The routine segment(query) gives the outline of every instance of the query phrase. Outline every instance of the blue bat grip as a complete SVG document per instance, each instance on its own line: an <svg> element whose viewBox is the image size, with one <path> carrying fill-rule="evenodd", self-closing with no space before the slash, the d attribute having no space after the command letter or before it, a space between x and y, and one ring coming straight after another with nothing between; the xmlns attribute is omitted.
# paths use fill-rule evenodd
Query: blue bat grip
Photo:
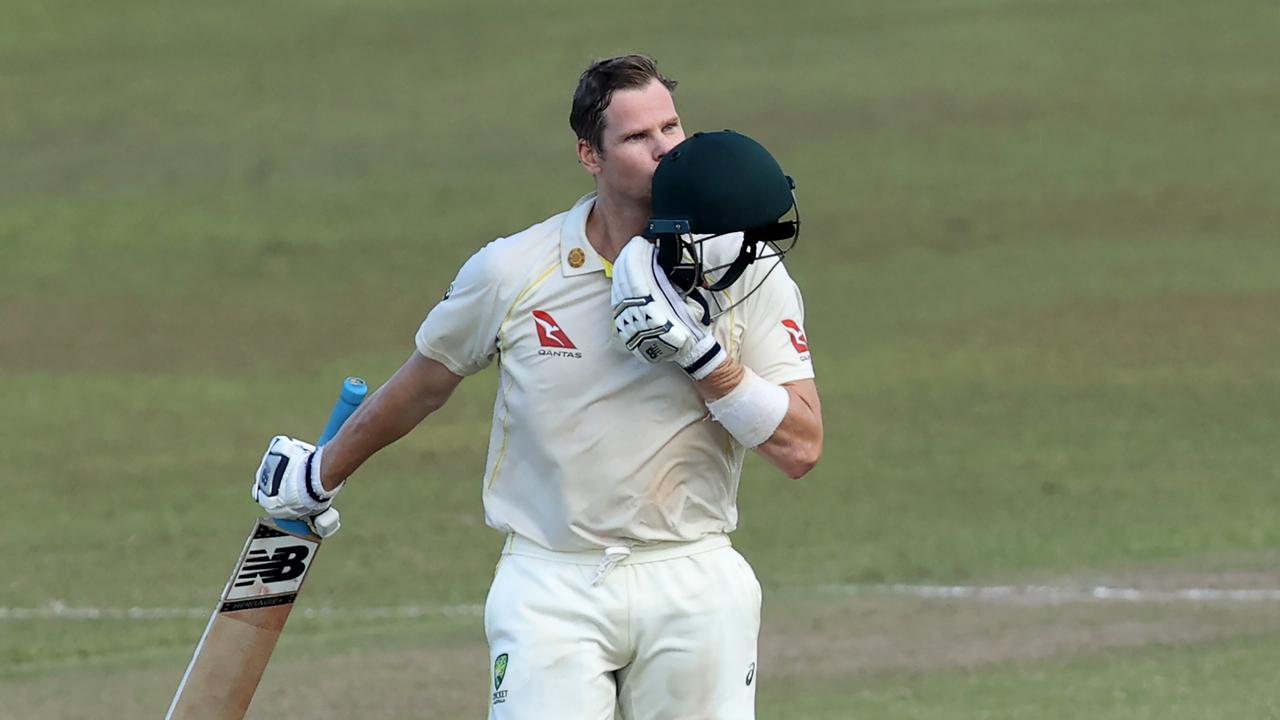
<svg viewBox="0 0 1280 720"><path fill-rule="evenodd" d="M348 377L344 382L339 398L335 404L317 444L322 446L334 437L346 421L355 411L367 395L368 387L364 380L356 377ZM303 520L275 519L276 525L282 529L301 535L311 534L311 530Z"/></svg>
<svg viewBox="0 0 1280 720"><path fill-rule="evenodd" d="M367 384L362 379L354 377L348 377L344 382L340 395L321 434L317 444L322 446L334 437L345 422L354 412L365 398L368 390Z"/></svg>

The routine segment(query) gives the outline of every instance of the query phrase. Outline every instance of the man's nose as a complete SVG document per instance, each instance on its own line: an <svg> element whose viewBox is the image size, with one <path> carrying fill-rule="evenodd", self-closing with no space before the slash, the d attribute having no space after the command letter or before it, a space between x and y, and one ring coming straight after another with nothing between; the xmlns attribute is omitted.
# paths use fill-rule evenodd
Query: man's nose
<svg viewBox="0 0 1280 720"><path fill-rule="evenodd" d="M659 161L673 148L680 143L678 140L672 137L662 136L656 148L654 160Z"/></svg>

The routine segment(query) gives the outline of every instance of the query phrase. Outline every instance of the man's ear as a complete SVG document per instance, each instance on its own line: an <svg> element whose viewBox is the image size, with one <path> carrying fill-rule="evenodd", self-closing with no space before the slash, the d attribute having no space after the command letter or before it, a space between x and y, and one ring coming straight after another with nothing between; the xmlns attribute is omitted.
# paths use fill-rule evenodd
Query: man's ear
<svg viewBox="0 0 1280 720"><path fill-rule="evenodd" d="M577 151L579 163L592 175L595 176L601 172L600 163L600 152L587 139L579 139L577 143Z"/></svg>

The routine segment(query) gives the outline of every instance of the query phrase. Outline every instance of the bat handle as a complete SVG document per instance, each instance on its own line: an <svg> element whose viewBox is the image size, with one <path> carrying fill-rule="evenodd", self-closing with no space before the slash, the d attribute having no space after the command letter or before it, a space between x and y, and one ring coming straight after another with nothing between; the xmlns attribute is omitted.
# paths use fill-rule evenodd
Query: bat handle
<svg viewBox="0 0 1280 720"><path fill-rule="evenodd" d="M344 382L340 395L320 436L317 445L323 445L330 441L338 432L347 419L352 415L367 395L368 387L363 379L356 377L347 377Z"/></svg>
<svg viewBox="0 0 1280 720"><path fill-rule="evenodd" d="M319 440L318 445L324 445L336 435L342 426L361 404L367 395L368 387L363 379L356 377L347 377L344 382L341 391ZM336 508L330 507L324 512L305 520L276 520L277 525L287 530L300 533L313 532L322 538L328 537L337 532L341 525L339 513Z"/></svg>

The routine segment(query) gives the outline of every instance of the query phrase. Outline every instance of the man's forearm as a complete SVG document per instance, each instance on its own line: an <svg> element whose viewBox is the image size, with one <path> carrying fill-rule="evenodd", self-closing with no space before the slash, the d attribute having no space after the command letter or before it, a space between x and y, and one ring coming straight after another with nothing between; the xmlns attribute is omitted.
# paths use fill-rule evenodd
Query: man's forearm
<svg viewBox="0 0 1280 720"><path fill-rule="evenodd" d="M772 436L755 449L794 480L808 473L818 463L823 447L823 428L819 400L812 380L790 383L781 386L788 391L790 402L788 411L782 422Z"/></svg>
<svg viewBox="0 0 1280 720"><path fill-rule="evenodd" d="M706 377L694 383L696 389L705 402L710 402L721 398L728 394L741 382L745 374L745 367L738 361L730 358Z"/></svg>
<svg viewBox="0 0 1280 720"><path fill-rule="evenodd" d="M811 379L782 385L788 395L787 411L778 427L765 441L753 448L790 477L799 478L808 472L817 462L822 452L823 442L823 429L820 404L815 384ZM739 386L746 374L746 368L739 362L731 359L702 380L695 382L695 387L705 402L711 402L723 398Z"/></svg>
<svg viewBox="0 0 1280 720"><path fill-rule="evenodd" d="M449 371L442 365L415 352L406 363L353 414L336 437L324 447L321 469L321 483L326 490L333 490L375 453L404 436L430 414L443 406L462 378Z"/></svg>

